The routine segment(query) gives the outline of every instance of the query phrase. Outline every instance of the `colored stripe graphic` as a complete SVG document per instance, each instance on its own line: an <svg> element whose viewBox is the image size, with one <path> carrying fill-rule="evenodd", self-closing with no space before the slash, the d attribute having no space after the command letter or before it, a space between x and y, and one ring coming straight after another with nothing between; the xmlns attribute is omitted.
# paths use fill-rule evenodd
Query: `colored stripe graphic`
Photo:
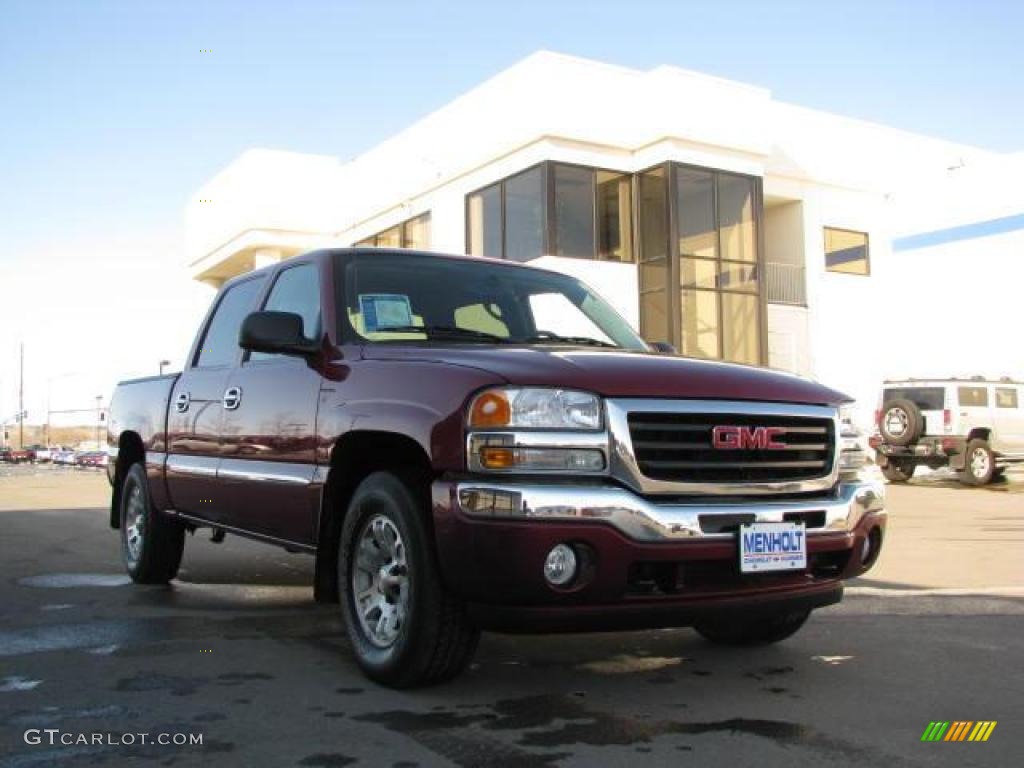
<svg viewBox="0 0 1024 768"><path fill-rule="evenodd" d="M930 721L921 736L920 741L925 742L961 742L966 741L979 742L988 741L998 721Z"/></svg>

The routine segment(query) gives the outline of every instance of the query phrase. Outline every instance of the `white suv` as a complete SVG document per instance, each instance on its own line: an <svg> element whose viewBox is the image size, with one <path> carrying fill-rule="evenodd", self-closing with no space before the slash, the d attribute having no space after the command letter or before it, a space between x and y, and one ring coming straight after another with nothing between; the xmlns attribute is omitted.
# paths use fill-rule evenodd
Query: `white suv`
<svg viewBox="0 0 1024 768"><path fill-rule="evenodd" d="M949 466L960 473L961 482L975 485L983 485L1002 475L1007 465L1024 459L1024 383L1005 378L997 380L975 377L968 379L911 379L885 382L876 413L877 434L872 437L871 444L876 449L878 462L886 478L895 483L909 480L919 464L933 468Z"/></svg>

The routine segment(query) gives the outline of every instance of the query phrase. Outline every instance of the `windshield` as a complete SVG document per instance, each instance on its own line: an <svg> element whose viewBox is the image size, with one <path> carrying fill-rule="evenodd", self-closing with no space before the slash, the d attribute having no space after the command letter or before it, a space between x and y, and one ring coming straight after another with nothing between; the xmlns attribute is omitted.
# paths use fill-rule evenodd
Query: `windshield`
<svg viewBox="0 0 1024 768"><path fill-rule="evenodd" d="M342 301L348 336L375 343L444 341L460 343L568 345L620 348L645 351L650 348L605 301L577 279L565 275L513 267L486 261L474 261L384 252L350 256L344 270Z"/></svg>

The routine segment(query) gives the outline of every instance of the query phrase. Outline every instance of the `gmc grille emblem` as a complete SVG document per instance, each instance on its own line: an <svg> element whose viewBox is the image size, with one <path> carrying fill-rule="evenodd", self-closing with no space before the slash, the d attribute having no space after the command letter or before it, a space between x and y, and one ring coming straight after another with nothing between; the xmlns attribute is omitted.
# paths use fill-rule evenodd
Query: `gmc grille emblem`
<svg viewBox="0 0 1024 768"><path fill-rule="evenodd" d="M786 445L777 441L776 437L786 432L785 428L775 427L749 427L728 425L728 426L715 426L712 431L713 445L714 449L731 450L751 449L772 450L786 449Z"/></svg>

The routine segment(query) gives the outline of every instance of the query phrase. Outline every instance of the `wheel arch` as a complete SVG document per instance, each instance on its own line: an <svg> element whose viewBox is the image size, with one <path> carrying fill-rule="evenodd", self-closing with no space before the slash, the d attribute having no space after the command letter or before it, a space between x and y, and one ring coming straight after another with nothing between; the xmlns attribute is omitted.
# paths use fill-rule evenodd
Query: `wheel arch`
<svg viewBox="0 0 1024 768"><path fill-rule="evenodd" d="M360 482L375 471L391 471L417 484L428 482L435 474L429 457L423 446L413 438L401 433L379 430L357 430L346 433L337 441L332 449L317 528L317 541L314 596L318 602L338 602L337 565L337 545L348 504ZM427 519L428 530L432 530L432 521Z"/></svg>
<svg viewBox="0 0 1024 768"><path fill-rule="evenodd" d="M978 427L971 430L968 434L966 438L968 442L974 439L980 439L990 443L992 432L991 428Z"/></svg>
<svg viewBox="0 0 1024 768"><path fill-rule="evenodd" d="M119 435L118 448L111 494L110 513L109 521L110 527L116 529L120 527L120 500L125 478L132 465L145 459L145 448L141 437L137 432L125 430Z"/></svg>

